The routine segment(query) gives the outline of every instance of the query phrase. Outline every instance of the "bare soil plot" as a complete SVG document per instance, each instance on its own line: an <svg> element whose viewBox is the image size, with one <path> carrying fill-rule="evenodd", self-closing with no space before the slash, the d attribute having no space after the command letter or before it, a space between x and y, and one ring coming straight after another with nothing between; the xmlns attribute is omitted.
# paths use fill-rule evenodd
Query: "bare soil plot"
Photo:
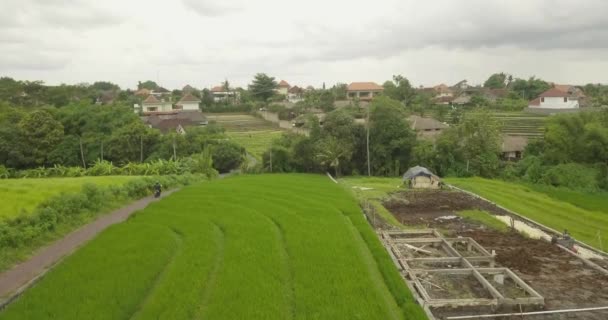
<svg viewBox="0 0 608 320"><path fill-rule="evenodd" d="M451 191L433 191L429 192L405 192L394 195L402 198L407 201L394 201L385 204L388 210L401 222L407 225L423 226L440 229L448 237L471 237L487 250L497 252L496 261L500 266L508 267L545 298L546 309L550 310L559 309L608 306L608 277L584 265L582 261L574 257L548 242L526 238L518 233L502 233L475 222L458 217L447 219L439 217L454 216L456 211L475 209L482 209L498 215L507 214L493 205L463 193ZM492 313L489 309L481 307L469 308L433 309L434 314L439 318L449 315L460 315ZM567 319L589 319L593 320L608 319L608 312L568 314ZM504 284L499 290L512 297L519 297L519 289L514 288L506 278ZM546 315L534 319L566 319L564 315ZM500 311L520 311L518 310L496 310Z"/></svg>

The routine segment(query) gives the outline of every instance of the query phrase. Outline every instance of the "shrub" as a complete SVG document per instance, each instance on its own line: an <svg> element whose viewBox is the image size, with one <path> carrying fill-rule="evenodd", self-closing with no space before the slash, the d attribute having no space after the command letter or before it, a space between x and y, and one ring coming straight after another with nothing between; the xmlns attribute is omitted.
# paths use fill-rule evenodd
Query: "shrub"
<svg viewBox="0 0 608 320"><path fill-rule="evenodd" d="M597 177L599 176L598 170L580 164L572 163L562 164L551 167L543 174L541 180L543 183L558 187L566 187L572 189L584 191L589 191L593 192L599 189Z"/></svg>
<svg viewBox="0 0 608 320"><path fill-rule="evenodd" d="M245 152L244 148L237 144L232 142L223 142L214 146L212 160L213 158L213 167L221 173L225 173L230 171L239 167L243 161Z"/></svg>

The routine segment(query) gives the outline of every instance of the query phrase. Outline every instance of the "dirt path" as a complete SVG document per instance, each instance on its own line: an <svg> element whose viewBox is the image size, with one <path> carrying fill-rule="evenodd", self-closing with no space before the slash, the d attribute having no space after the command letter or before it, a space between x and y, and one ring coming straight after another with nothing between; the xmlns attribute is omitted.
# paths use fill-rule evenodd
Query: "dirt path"
<svg viewBox="0 0 608 320"><path fill-rule="evenodd" d="M18 293L26 288L27 284L31 284L41 277L51 267L58 262L65 256L70 254L83 244L95 237L97 234L114 224L119 223L127 219L131 214L148 206L149 204L159 200L150 196L137 201L127 206L100 217L96 220L70 233L63 238L47 246L40 249L28 260L0 274L0 305L5 304L1 301L4 299L10 300L14 293ZM162 193L162 199L177 190L173 190Z"/></svg>

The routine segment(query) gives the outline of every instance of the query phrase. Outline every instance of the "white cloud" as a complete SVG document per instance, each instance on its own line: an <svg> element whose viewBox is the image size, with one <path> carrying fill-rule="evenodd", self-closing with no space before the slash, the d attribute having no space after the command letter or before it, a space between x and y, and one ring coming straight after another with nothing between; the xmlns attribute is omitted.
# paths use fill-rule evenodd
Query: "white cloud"
<svg viewBox="0 0 608 320"><path fill-rule="evenodd" d="M479 83L492 72L505 71L521 77L536 75L553 81L580 83L605 81L608 57L608 21L603 17L608 10L608 2L600 0L515 0L509 1L471 0L455 1L379 0L372 3L361 0L310 1L302 3L293 3L282 0L213 0L152 1L90 0L3 0L0 20L0 74L31 80L41 79L49 83L109 80L130 88L143 79L159 80L165 87L178 88L187 83L201 87L209 87L227 78L236 85L245 86L256 72L264 72L300 85L369 80L380 82L399 72L417 84L450 83L466 78Z"/></svg>

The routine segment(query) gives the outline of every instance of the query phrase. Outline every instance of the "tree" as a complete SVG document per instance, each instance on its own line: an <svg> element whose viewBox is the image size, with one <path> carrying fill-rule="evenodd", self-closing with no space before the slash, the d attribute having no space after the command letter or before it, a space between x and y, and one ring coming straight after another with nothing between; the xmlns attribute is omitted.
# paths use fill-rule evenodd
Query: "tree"
<svg viewBox="0 0 608 320"><path fill-rule="evenodd" d="M333 94L329 91L325 90L319 95L319 107L325 112L329 112L334 110L334 98Z"/></svg>
<svg viewBox="0 0 608 320"><path fill-rule="evenodd" d="M148 80L143 82L139 81L138 84L138 88L139 90L143 89L154 90L158 89L159 85L155 82L150 80Z"/></svg>
<svg viewBox="0 0 608 320"><path fill-rule="evenodd" d="M392 81L388 81L384 83L384 94L392 99L396 100L402 103L407 106L411 103L416 93L414 89L411 85L408 79L400 75L394 75Z"/></svg>
<svg viewBox="0 0 608 320"><path fill-rule="evenodd" d="M206 88L202 90L201 105L205 107L209 107L213 105L214 103L214 98L210 90Z"/></svg>
<svg viewBox="0 0 608 320"><path fill-rule="evenodd" d="M506 88L507 84L509 83L509 79L513 80L512 79L512 76L506 74L502 72L501 73L497 73L493 74L485 81L483 86L486 88L495 89L501 89Z"/></svg>
<svg viewBox="0 0 608 320"><path fill-rule="evenodd" d="M347 98L347 85L343 83L337 83L337 84L333 86L331 90L332 90L335 98L335 100L346 100Z"/></svg>
<svg viewBox="0 0 608 320"><path fill-rule="evenodd" d="M499 123L490 112L484 109L479 109L475 112L469 113L458 127L458 134L461 140L463 154L469 163L468 166L469 170L472 174L484 177L491 177L496 176L499 164L499 160L498 156L501 151L500 147L502 140Z"/></svg>
<svg viewBox="0 0 608 320"><path fill-rule="evenodd" d="M551 88L550 84L540 79L534 78L536 77L532 77L527 80L519 79L515 79L510 85L510 89L519 95L521 95L523 99L529 100L533 99L539 96L543 92Z"/></svg>
<svg viewBox="0 0 608 320"><path fill-rule="evenodd" d="M24 156L24 165L32 166L41 166L47 163L48 156L51 152L61 141L64 135L64 129L61 123L53 118L51 114L44 110L38 110L27 114L18 124L20 140L22 147L22 152Z"/></svg>
<svg viewBox="0 0 608 320"><path fill-rule="evenodd" d="M111 91L109 90L115 91L119 91L120 87L117 85L113 83L105 81L98 81L93 83L90 87L95 90L102 91Z"/></svg>
<svg viewBox="0 0 608 320"><path fill-rule="evenodd" d="M278 85L274 77L270 77L263 73L259 73L255 75L253 82L249 86L249 90L254 98L255 99L266 103L269 99L275 95L275 90Z"/></svg>
<svg viewBox="0 0 608 320"><path fill-rule="evenodd" d="M385 97L378 97L372 101L371 105L370 124L370 156L371 160L372 174L379 175L399 175L410 163L412 159L412 149L416 142L416 136L405 116L403 108L398 101Z"/></svg>
<svg viewBox="0 0 608 320"><path fill-rule="evenodd" d="M318 142L316 148L316 157L320 164L326 167L333 168L337 178L341 175L340 164L342 159L349 159L352 154L352 149L347 146L343 144L337 139L331 136L327 136Z"/></svg>
<svg viewBox="0 0 608 320"><path fill-rule="evenodd" d="M243 161L245 152L244 148L237 144L232 142L223 142L213 146L212 153L213 162L213 166L217 171L221 173L225 173L230 171L239 167Z"/></svg>

